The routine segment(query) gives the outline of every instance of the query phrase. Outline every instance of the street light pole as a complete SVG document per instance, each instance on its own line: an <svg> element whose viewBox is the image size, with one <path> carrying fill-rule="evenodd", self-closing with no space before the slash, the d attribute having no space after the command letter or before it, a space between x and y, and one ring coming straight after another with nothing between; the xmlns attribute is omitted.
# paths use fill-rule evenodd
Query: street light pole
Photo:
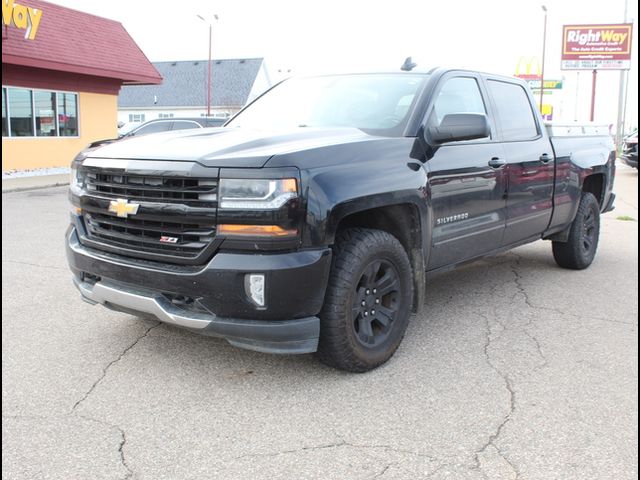
<svg viewBox="0 0 640 480"><path fill-rule="evenodd" d="M620 70L619 89L618 108L616 124L615 143L616 147L621 145L624 134L624 130L626 118L626 94L628 90L628 70ZM624 13L624 23L627 23L628 15L628 0L625 0Z"/></svg>
<svg viewBox="0 0 640 480"><path fill-rule="evenodd" d="M204 22L209 24L209 42L208 57L207 94L207 117L211 116L211 93L212 71L212 28L213 20L208 22L204 17L198 14L197 17ZM215 13L212 18L217 21L219 16Z"/></svg>
<svg viewBox="0 0 640 480"><path fill-rule="evenodd" d="M542 9L544 12L544 23L543 38L542 61L541 67L540 94L540 103L539 107L541 115L543 115L543 106L544 84L544 74L545 64L546 44L547 22L547 8L545 5L541 5Z"/></svg>
<svg viewBox="0 0 640 480"><path fill-rule="evenodd" d="M207 117L209 117L211 113L211 86L212 64L212 25L210 22L209 27L209 42L208 65L208 71L207 94Z"/></svg>

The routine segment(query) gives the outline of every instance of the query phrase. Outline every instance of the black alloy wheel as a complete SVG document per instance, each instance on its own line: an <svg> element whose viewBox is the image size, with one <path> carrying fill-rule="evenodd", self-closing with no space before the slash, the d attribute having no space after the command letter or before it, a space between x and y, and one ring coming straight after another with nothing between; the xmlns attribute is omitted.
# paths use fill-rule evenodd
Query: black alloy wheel
<svg viewBox="0 0 640 480"><path fill-rule="evenodd" d="M582 228L582 244L584 249L584 253L588 255L597 243L597 239L596 216L598 215L598 211L591 208L589 208L584 218Z"/></svg>
<svg viewBox="0 0 640 480"><path fill-rule="evenodd" d="M388 337L399 309L398 299L402 297L400 281L397 271L392 264L384 260L375 260L366 265L356 288L352 310L352 324L357 340L365 347L377 346L384 342Z"/></svg>

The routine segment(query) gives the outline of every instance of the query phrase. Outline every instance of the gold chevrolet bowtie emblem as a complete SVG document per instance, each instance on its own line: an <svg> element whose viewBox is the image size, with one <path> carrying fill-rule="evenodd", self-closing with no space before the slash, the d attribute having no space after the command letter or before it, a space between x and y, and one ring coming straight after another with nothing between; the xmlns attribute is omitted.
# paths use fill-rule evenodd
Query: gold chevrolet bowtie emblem
<svg viewBox="0 0 640 480"><path fill-rule="evenodd" d="M139 204L132 203L128 203L126 199L111 200L108 211L114 213L119 217L126 218L130 215L134 215L138 212Z"/></svg>

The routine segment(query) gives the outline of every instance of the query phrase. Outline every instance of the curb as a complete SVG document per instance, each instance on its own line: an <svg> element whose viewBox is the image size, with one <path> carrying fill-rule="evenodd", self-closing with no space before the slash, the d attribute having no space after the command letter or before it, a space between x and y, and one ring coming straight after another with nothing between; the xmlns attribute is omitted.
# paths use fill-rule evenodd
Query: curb
<svg viewBox="0 0 640 480"><path fill-rule="evenodd" d="M6 178L2 180L2 194L8 193L33 190L69 185L69 174L57 174L55 175L32 176L13 178Z"/></svg>
<svg viewBox="0 0 640 480"><path fill-rule="evenodd" d="M21 187L10 187L2 189L2 194L9 193L22 192L50 188L64 186L68 186L69 184L68 182L64 183L63 181L59 183L47 184L29 186Z"/></svg>

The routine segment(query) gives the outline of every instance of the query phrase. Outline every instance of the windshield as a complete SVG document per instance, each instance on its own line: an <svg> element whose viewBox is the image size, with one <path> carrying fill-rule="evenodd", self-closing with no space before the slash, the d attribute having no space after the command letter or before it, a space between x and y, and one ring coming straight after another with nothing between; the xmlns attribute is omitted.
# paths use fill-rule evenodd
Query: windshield
<svg viewBox="0 0 640 480"><path fill-rule="evenodd" d="M353 75L293 78L279 84L262 96L231 120L226 126L231 127L268 128L323 127L355 127L372 134L389 135L401 135L417 93L426 78L425 74L374 74L372 75Z"/></svg>

